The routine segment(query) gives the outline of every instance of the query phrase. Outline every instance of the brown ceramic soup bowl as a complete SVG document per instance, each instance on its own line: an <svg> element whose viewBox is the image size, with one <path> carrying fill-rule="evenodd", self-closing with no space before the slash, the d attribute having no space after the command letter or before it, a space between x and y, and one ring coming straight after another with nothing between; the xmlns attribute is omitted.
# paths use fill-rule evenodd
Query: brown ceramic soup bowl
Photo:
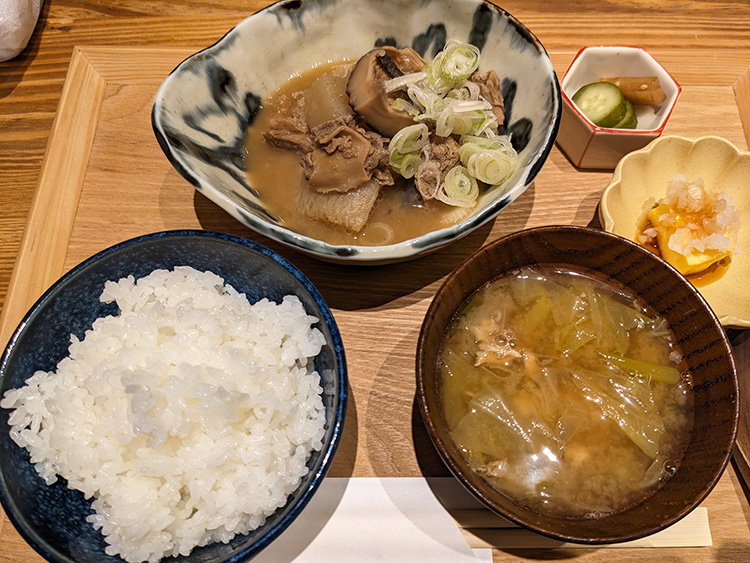
<svg viewBox="0 0 750 563"><path fill-rule="evenodd" d="M739 407L736 367L728 340L715 315L695 288L673 268L651 252L624 238L595 229L569 226L553 226L525 230L502 238L480 249L447 278L436 294L426 315L419 338L416 365L418 401L423 419L433 443L444 462L460 482L490 509L514 522L544 535L565 541L592 544L614 543L639 538L661 530L685 516L701 503L717 482L729 461L736 435ZM442 409L439 390L440 376L439 360L444 336L472 296L488 282L523 266L539 264L560 266L597 273L628 289L667 321L692 377L694 422L685 453L673 475L664 481L653 494L624 510L595 518L570 518L537 512L493 488L483 477L472 471L451 438Z"/></svg>

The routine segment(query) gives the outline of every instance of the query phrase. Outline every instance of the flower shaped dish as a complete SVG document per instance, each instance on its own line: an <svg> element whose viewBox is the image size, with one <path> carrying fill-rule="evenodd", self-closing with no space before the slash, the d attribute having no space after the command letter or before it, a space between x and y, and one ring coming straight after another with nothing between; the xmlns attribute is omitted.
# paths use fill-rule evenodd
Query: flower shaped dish
<svg viewBox="0 0 750 563"><path fill-rule="evenodd" d="M740 213L739 246L731 257L731 263L722 276L705 284L698 284L698 289L725 327L750 328L750 296L746 290L747 282L750 277L750 176L750 152L740 150L727 140L712 135L693 139L676 136L665 136L654 141L643 149L630 153L618 163L611 181L602 194L599 210L600 219L605 230L634 240L648 210L665 195L668 184L676 174L685 174L690 181L702 177L707 190L715 192L724 191L732 198L734 206Z"/></svg>

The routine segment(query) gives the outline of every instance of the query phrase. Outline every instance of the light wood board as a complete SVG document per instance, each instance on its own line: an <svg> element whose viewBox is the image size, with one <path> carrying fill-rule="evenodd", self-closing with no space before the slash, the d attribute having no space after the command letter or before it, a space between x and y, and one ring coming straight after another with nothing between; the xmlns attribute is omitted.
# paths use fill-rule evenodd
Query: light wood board
<svg viewBox="0 0 750 563"><path fill-rule="evenodd" d="M197 228L227 232L248 237L285 255L312 280L332 308L347 350L351 392L344 435L329 475L337 477L447 476L446 470L434 452L420 420L415 401L414 362L417 334L430 300L445 275L486 242L524 228L549 224L596 225L596 208L601 192L611 178L608 172L578 172L555 147L534 184L492 224L430 256L412 262L375 268L345 267L323 263L286 248L248 230L198 193L172 169L158 146L151 129L150 112L155 90L169 71L191 52L178 49L148 49L88 46L74 50L69 71L0 324L0 344L4 345L27 309L46 288L68 269L100 250L134 236L168 229ZM750 561L750 509L734 469L730 467L703 505L707 509L713 540L712 547L663 549L659 557L681 561ZM697 115L705 119L701 134L717 134L743 148L747 147L732 87L707 84L696 78L695 85L683 80L683 93L664 134L690 135ZM495 551L495 561L576 557L581 560L600 560L603 549L505 549ZM4 517L0 521L0 563L40 560ZM724 72L740 78L744 69L729 50L717 49L715 57L725 63ZM688 68L676 55L653 53L667 68L684 68L685 76L699 76L699 69ZM625 561L645 557L643 549L620 548L607 553L606 558ZM554 50L549 54L561 77L576 52Z"/></svg>

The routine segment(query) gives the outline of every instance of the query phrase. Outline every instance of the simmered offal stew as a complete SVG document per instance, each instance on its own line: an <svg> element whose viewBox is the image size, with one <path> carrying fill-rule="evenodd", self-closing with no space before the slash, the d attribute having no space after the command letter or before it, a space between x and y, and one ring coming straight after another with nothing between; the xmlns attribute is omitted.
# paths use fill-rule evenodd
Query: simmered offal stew
<svg viewBox="0 0 750 563"><path fill-rule="evenodd" d="M538 511L570 517L589 517L618 511L648 496L677 469L693 422L689 375L682 370L682 359L663 318L649 314L634 297L596 278L571 270L527 267L486 285L468 304L447 336L441 354L441 394L445 418L453 440L472 468L503 493Z"/></svg>
<svg viewBox="0 0 750 563"><path fill-rule="evenodd" d="M248 174L251 185L257 189L270 212L292 230L334 244L382 245L399 242L454 224L471 215L482 191L501 188L517 167L517 156L507 136L497 135L503 120L503 102L498 75L493 71L478 73L479 50L470 45L451 41L429 64L414 50L385 47L372 50L354 63L341 62L318 67L288 81L268 98L247 136Z"/></svg>

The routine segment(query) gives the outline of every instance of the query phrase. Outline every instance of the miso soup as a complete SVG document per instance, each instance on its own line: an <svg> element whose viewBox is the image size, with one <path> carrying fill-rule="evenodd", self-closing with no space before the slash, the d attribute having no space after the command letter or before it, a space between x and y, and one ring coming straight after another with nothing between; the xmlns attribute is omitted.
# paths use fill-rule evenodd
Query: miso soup
<svg viewBox="0 0 750 563"><path fill-rule="evenodd" d="M441 396L444 415L453 439L473 470L479 473L497 490L537 511L575 518L590 517L620 511L650 495L677 470L692 424L691 382L664 318L650 312L625 290L586 273L557 268L527 267L489 283L472 298L446 336L441 353Z"/></svg>

